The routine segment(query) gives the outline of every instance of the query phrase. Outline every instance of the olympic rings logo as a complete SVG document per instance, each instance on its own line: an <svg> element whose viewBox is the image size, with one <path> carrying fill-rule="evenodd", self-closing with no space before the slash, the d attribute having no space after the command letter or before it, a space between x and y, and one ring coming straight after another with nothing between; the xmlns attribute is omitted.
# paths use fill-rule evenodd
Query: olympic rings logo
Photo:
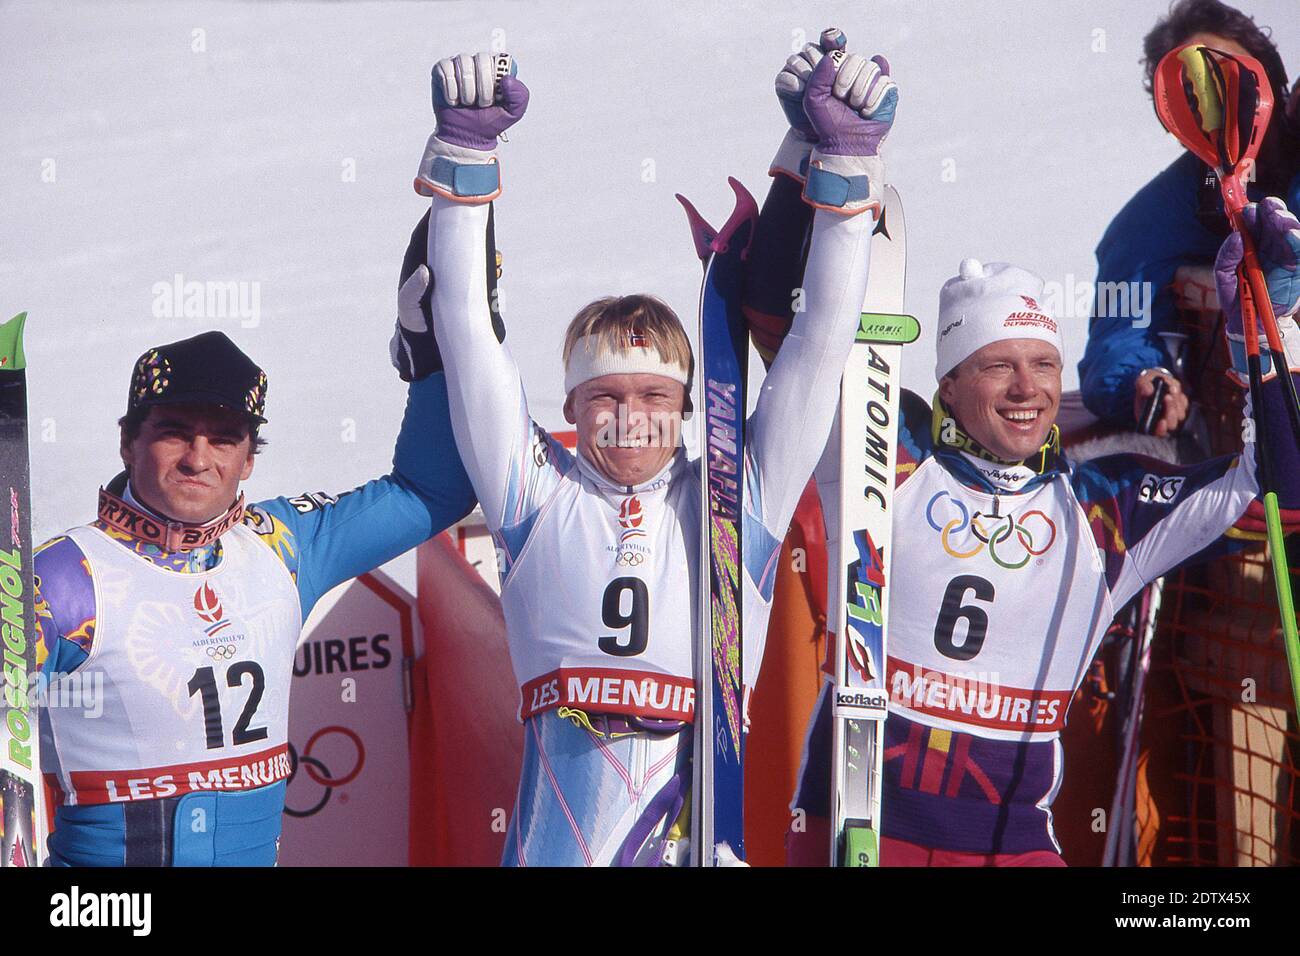
<svg viewBox="0 0 1300 956"><path fill-rule="evenodd" d="M224 659L229 660L235 655L237 649L234 643L215 646L208 646L205 651L209 657L214 660Z"/></svg>
<svg viewBox="0 0 1300 956"><path fill-rule="evenodd" d="M973 558L987 549L990 556L999 567L1013 570L1025 567L1031 558L1043 555L1052 547L1057 535L1056 527L1043 511L1035 509L1024 513L1018 519L1013 513L988 515L977 512L972 516L964 504L944 491L939 491L931 498L927 506L926 519L930 526L940 534L941 544L948 555L961 559ZM941 524L935 517L936 506L945 497L949 504L949 514L956 514ZM967 532L975 541L974 547L961 550L957 539ZM1013 556L1022 548L1024 556L1017 559Z"/></svg>
<svg viewBox="0 0 1300 956"><path fill-rule="evenodd" d="M324 788L324 792L316 804L304 810L296 810L288 806L286 801L285 812L291 816L302 818L316 814L326 806L334 790L355 780L362 770L365 760L365 749L360 736L351 729L336 725L321 728L312 735L300 754L291 742L287 745L290 762L290 772L285 787L292 785L300 766L309 778ZM336 778L319 758L312 756L313 749L321 738L330 733L341 735L349 739L355 749L355 756L351 770Z"/></svg>
<svg viewBox="0 0 1300 956"><path fill-rule="evenodd" d="M616 564L620 566L631 567L641 566L645 559L644 555L638 552L626 551L622 551L617 553Z"/></svg>

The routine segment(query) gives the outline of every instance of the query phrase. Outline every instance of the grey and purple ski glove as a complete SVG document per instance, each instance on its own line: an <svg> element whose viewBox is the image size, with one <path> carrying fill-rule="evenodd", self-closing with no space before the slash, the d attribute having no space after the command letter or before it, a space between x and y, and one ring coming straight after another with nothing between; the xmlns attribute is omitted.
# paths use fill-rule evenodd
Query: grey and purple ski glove
<svg viewBox="0 0 1300 956"><path fill-rule="evenodd" d="M823 153L858 156L875 156L894 119L898 96L887 59L879 54L868 60L857 54L846 54L837 67L835 56L822 58L831 62L818 64L809 78L804 97L804 109L818 136L818 150Z"/></svg>
<svg viewBox="0 0 1300 956"><path fill-rule="evenodd" d="M528 106L529 90L515 75L516 66L508 54L477 53L439 60L432 72L433 105L437 120L437 129L430 137L414 183L417 192L426 196L440 195L457 202L476 204L487 203L500 194L499 166L495 152L498 137L522 118Z"/></svg>
<svg viewBox="0 0 1300 956"><path fill-rule="evenodd" d="M841 31L833 27L823 31L817 44L807 43L800 52L789 57L775 81L776 95L792 130L802 138L810 142L816 142L818 135L804 110L803 103L807 80L825 54L844 50L847 38Z"/></svg>
<svg viewBox="0 0 1300 956"><path fill-rule="evenodd" d="M824 56L808 78L803 108L819 138L809 162L809 173L804 190L804 200L817 207L848 215L880 209L884 168L877 153L894 120L898 96L887 59L880 55L868 59L856 54Z"/></svg>
<svg viewBox="0 0 1300 956"><path fill-rule="evenodd" d="M1300 223L1280 199L1270 197L1259 203L1249 203L1242 212L1245 224L1253 238L1291 370L1300 372L1300 331L1297 327L1295 317L1300 308ZM1215 277L1220 303L1225 315L1225 335L1234 365L1228 374L1245 388L1249 382L1238 272L1243 259L1242 237L1234 231L1223 243L1216 258ZM1274 372L1263 327L1259 331L1261 373L1266 380Z"/></svg>
<svg viewBox="0 0 1300 956"><path fill-rule="evenodd" d="M769 175L784 174L802 183L806 180L808 163L812 149L819 137L804 109L804 97L807 81L818 64L826 54L844 50L846 43L846 35L837 28L831 27L822 32L817 44L807 43L800 52L790 56L777 76L774 84L778 101L789 123L789 128L769 168Z"/></svg>

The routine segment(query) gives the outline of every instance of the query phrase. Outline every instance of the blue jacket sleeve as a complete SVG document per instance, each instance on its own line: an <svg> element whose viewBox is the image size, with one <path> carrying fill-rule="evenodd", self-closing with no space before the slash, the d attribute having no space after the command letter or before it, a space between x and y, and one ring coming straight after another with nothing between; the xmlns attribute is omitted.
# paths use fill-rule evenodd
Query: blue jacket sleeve
<svg viewBox="0 0 1300 956"><path fill-rule="evenodd" d="M934 453L932 430L933 413L929 404L922 398L909 390L903 389L900 399L899 435L896 472L896 485L906 481L921 463Z"/></svg>
<svg viewBox="0 0 1300 956"><path fill-rule="evenodd" d="M248 524L281 559L297 584L304 620L318 599L332 587L393 559L455 523L474 507L475 498L452 437L444 374L437 373L410 384L407 407L396 445L393 472L339 496L311 493L262 501L249 509Z"/></svg>
<svg viewBox="0 0 1300 956"><path fill-rule="evenodd" d="M1198 193L1203 166L1187 152L1142 188L1125 206L1110 224L1097 248L1098 272L1095 298L1085 354L1079 364L1082 397L1087 408L1104 420L1121 426L1133 426L1134 383L1141 370L1170 363L1159 333L1178 330L1171 284L1180 265L1212 262L1222 238L1205 227L1197 216Z"/></svg>

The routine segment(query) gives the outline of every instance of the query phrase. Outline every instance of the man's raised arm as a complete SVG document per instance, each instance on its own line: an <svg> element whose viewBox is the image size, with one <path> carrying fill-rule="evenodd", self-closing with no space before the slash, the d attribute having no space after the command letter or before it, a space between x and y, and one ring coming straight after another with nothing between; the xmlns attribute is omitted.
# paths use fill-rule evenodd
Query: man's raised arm
<svg viewBox="0 0 1300 956"><path fill-rule="evenodd" d="M898 97L884 57L845 56L837 69L833 58L811 47L789 61L795 66L816 64L804 73L803 111L816 143L807 162L803 200L816 208L807 265L803 275L802 304L765 379L752 422L753 463L757 470L764 523L771 528L785 528L825 444L839 399L838 385L856 333L868 272L871 234L883 200L883 167L877 151L892 122ZM803 165L792 146L793 128L773 166L791 165L788 175L796 176Z"/></svg>
<svg viewBox="0 0 1300 956"><path fill-rule="evenodd" d="M522 117L528 102L528 89L512 75L495 76L501 57L483 53L440 61L434 71L434 105L439 128L429 139L416 181L416 191L431 197L426 259L403 287L403 325L420 323L419 310L410 304L424 298L433 274L430 316L446 370L453 428L459 450L492 531L518 523L529 483L530 442L533 430L516 364L493 330L493 303L485 300L489 263L482 253L488 231L491 201L501 193L496 137Z"/></svg>

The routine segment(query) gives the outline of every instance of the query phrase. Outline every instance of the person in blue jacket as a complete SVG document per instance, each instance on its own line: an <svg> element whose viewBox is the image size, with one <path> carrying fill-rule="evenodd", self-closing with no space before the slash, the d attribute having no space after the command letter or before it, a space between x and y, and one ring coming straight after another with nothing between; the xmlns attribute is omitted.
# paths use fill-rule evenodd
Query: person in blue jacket
<svg viewBox="0 0 1300 956"><path fill-rule="evenodd" d="M410 391L390 473L338 496L309 493L246 504L239 485L252 475L265 423L266 375L219 330L149 349L136 363L120 428L123 471L100 490L96 518L41 545L35 558L43 774L56 800L55 825L48 844L51 865L138 866L272 865L276 862L287 778L293 773L287 734L293 656L302 626L316 601L334 586L397 557L468 514L476 500L453 441L442 363L432 333L411 332L399 323L391 350ZM400 307L419 309L423 287L403 281ZM407 257L404 280L421 264Z"/></svg>
<svg viewBox="0 0 1300 956"><path fill-rule="evenodd" d="M1172 363L1159 333L1179 331L1171 284L1180 265L1211 264L1229 229L1214 173L1192 154L1186 152L1137 192L1112 221L1096 249L1098 288L1149 289L1148 296L1096 296L1085 353L1079 364L1082 398L1087 408L1104 421L1122 427L1133 427L1154 391L1156 378L1165 379L1169 394L1155 420L1153 434L1163 436L1177 429L1188 413L1189 403L1179 382L1169 370ZM1276 47L1251 17L1217 0L1179 0L1145 38L1144 57L1148 92L1157 64L1167 52L1192 41L1230 52L1250 54L1262 62L1272 85L1276 107L1258 158L1255 178L1247 190L1251 199L1280 196L1293 212L1300 212L1300 117L1296 117L1300 84L1288 105L1286 72ZM1123 303L1150 302L1149 310L1140 315Z"/></svg>

